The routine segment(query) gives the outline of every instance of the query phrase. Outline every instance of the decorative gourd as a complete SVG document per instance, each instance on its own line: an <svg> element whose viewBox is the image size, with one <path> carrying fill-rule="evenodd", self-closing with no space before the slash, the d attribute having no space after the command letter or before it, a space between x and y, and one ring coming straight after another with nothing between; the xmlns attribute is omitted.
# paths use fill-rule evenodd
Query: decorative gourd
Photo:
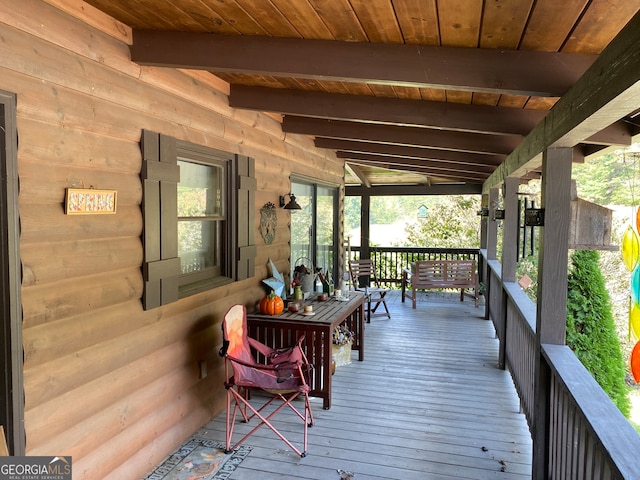
<svg viewBox="0 0 640 480"><path fill-rule="evenodd" d="M284 310L284 303L281 297L275 294L275 293L272 289L271 293L263 298L260 303L260 309L261 313L271 315L276 315L280 313Z"/></svg>

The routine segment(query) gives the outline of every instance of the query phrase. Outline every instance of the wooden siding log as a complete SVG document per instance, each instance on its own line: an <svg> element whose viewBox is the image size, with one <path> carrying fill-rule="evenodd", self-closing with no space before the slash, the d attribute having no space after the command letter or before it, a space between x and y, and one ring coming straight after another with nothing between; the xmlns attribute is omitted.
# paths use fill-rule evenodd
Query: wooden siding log
<svg viewBox="0 0 640 480"><path fill-rule="evenodd" d="M140 236L142 229L142 217L139 206L123 206L113 215L86 215L68 216L63 214L63 203L61 198L60 204L37 204L33 203L21 205L20 209L21 225L21 243L40 243L43 239L44 234L49 242L89 239Z"/></svg>
<svg viewBox="0 0 640 480"><path fill-rule="evenodd" d="M109 339L92 346L65 356L60 357L47 363L47 368L43 369L27 360L25 364L25 388L30 394L27 400L27 408L47 401L51 398L61 395L120 368L172 343L190 337L185 332L189 332L202 322L202 316L183 318L179 321L162 321L150 328L138 328L122 336ZM86 368L89 364L93 368Z"/></svg>
<svg viewBox="0 0 640 480"><path fill-rule="evenodd" d="M142 187L139 175L133 173L125 175L120 172L111 172L88 167L84 168L62 168L58 165L45 165L26 161L20 163L20 204L55 204L62 205L64 201L66 188L74 188L116 190L117 194L117 210L126 205L133 207L139 206L142 198ZM107 217L102 217L102 221L106 221Z"/></svg>
<svg viewBox="0 0 640 480"><path fill-rule="evenodd" d="M146 385L144 390L135 389L125 395L115 402L111 401L104 410L100 411L96 415L81 421L75 420L72 427L59 432L48 440L42 440L34 435L31 441L28 439L28 447L32 455L46 455L47 451L55 451L57 444L63 443L70 455L82 458L89 455L127 428L131 428L137 422L153 416L157 410L161 410L164 405L173 403L177 391L183 392L188 391L198 383L197 369L195 363L191 367L178 363L175 368L156 380ZM55 413L50 423L62 425ZM61 409L62 413L67 409Z"/></svg>
<svg viewBox="0 0 640 480"><path fill-rule="evenodd" d="M194 342L188 341L175 342L169 345L109 373L40 404L31 406L26 413L27 421L30 426L30 442L34 445L41 445L65 431L72 428L75 423L83 423L95 416L102 417L104 413L114 402L114 397L120 402L133 395L150 398L142 398L144 402L154 402L155 396L148 393L148 385L157 382L179 367L189 379L190 384L195 383L198 373L196 358L207 360L209 365L206 383L213 390L216 384L222 384L224 371L221 361L217 358L207 359L207 354L211 356L213 352L209 345L221 345L220 325L216 325L196 333L203 338L197 340L193 337ZM168 388L174 396L178 388ZM131 397L125 401L131 404ZM198 350L194 348L197 342Z"/></svg>
<svg viewBox="0 0 640 480"><path fill-rule="evenodd" d="M131 28L119 21L111 17L89 4L81 0L43 0L47 3L81 20L92 27L101 31L122 42L129 43L132 41L132 35Z"/></svg>
<svg viewBox="0 0 640 480"><path fill-rule="evenodd" d="M94 479L103 478L111 472L116 470L123 472L123 476L114 476L114 478L136 478L139 473L133 470L133 466L125 463L135 453L143 449L147 452L155 450L160 447L156 445L158 435L148 438L148 432L165 432L161 446L169 453L210 418L211 412L209 408L200 401L199 397L205 393L202 388L192 392L185 392L169 405L158 410L152 415L144 418L119 435L104 443L90 454L74 462L74 476L77 471L81 478ZM173 447L167 449L172 443Z"/></svg>
<svg viewBox="0 0 640 480"><path fill-rule="evenodd" d="M128 268L120 271L69 279L51 284L40 285L23 288L23 328L27 328L56 320L68 316L72 316L84 313L88 314L96 309L138 298L142 295L142 275L139 268Z"/></svg>
<svg viewBox="0 0 640 480"><path fill-rule="evenodd" d="M139 138L134 141L123 140L113 137L108 137L89 132L69 129L60 129L59 125L46 122L41 122L31 117L22 117L19 121L20 139L18 150L21 166L34 164L75 169L89 168L104 172L124 174L130 173L139 174L141 167L141 156L139 142Z"/></svg>
<svg viewBox="0 0 640 480"><path fill-rule="evenodd" d="M24 243L21 247L22 271L22 284L24 288L34 285L42 285L71 278L116 271L132 267L140 267L142 260L142 249L140 238L136 237L122 237L101 239L71 240L52 243L48 242L30 243Z"/></svg>
<svg viewBox="0 0 640 480"><path fill-rule="evenodd" d="M11 0L0 0L0 22L13 27L29 35L36 44L42 41L56 45L68 51L104 64L119 70L124 71L133 76L138 76L139 66L129 61L128 47L126 43L105 34L81 22L76 21L69 15L39 0L22 0L18 3ZM46 19L48 28L43 28L42 21L34 21L34 19Z"/></svg>
<svg viewBox="0 0 640 480"><path fill-rule="evenodd" d="M94 310L91 316L91 320L87 322L85 314L71 316L25 329L24 334L24 353L27 364L31 366L37 366L94 346L106 341L126 335L139 328L145 328L159 321L155 316L148 316L135 323L131 322L131 317L140 311L140 303L138 298L131 301Z"/></svg>

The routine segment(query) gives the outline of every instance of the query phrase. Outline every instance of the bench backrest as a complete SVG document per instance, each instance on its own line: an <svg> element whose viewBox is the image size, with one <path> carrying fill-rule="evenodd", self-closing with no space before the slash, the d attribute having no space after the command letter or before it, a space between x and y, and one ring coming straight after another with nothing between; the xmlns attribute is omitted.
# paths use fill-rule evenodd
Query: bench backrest
<svg viewBox="0 0 640 480"><path fill-rule="evenodd" d="M475 260L425 260L415 262L415 269L413 273L411 281L415 288L421 285L443 285L453 287L474 285L477 281L476 263Z"/></svg>

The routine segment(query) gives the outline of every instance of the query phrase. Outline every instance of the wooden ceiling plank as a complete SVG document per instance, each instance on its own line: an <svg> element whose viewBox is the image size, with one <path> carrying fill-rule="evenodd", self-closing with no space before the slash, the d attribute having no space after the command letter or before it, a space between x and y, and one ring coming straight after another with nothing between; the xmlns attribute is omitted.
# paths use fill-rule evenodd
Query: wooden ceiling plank
<svg viewBox="0 0 640 480"><path fill-rule="evenodd" d="M450 103L467 104L471 104L472 100L473 92L468 91L448 90L446 92L446 101Z"/></svg>
<svg viewBox="0 0 640 480"><path fill-rule="evenodd" d="M419 159L425 159L437 161L443 161L468 165L485 165L498 166L506 159L506 155L497 155L473 153L404 146L384 144L369 142L363 142L319 137L315 139L315 146L319 148L328 148L334 150L339 150L348 152L367 153L390 156L398 156L406 158Z"/></svg>
<svg viewBox="0 0 640 480"><path fill-rule="evenodd" d="M300 32L293 26L282 12L270 1L258 0L234 0L253 20L259 24L262 29L270 35L284 37L302 38Z"/></svg>
<svg viewBox="0 0 640 480"><path fill-rule="evenodd" d="M335 38L324 22L321 20L316 11L308 1L300 0L293 2L290 0L270 0L282 13L286 12L286 17L303 38L309 38L331 40ZM265 0L256 0L261 5Z"/></svg>
<svg viewBox="0 0 640 480"><path fill-rule="evenodd" d="M631 19L640 9L639 3L627 0L610 0L604 1L600 0L591 2L562 48L561 51L569 53L575 52L599 54L603 47L609 44L615 36Z"/></svg>
<svg viewBox="0 0 640 480"><path fill-rule="evenodd" d="M511 135L526 135L546 116L544 111L423 101L337 94L311 91L266 88L232 84L230 88L229 105L236 108L275 112L285 114L321 118L379 123L395 125L416 126L461 131Z"/></svg>
<svg viewBox="0 0 640 480"><path fill-rule="evenodd" d="M479 35L482 16L482 7L484 2L480 2L476 0L438 0L437 3L441 40L441 44L445 46L456 47L478 47L479 43Z"/></svg>
<svg viewBox="0 0 640 480"><path fill-rule="evenodd" d="M502 0L497 0L490 2L485 2L479 46L483 48L512 49L517 49L519 44L533 4L533 0L508 1Z"/></svg>
<svg viewBox="0 0 640 480"><path fill-rule="evenodd" d="M501 95L497 94L479 93L473 93L472 104L476 105L487 106L497 106L500 100Z"/></svg>
<svg viewBox="0 0 640 480"><path fill-rule="evenodd" d="M522 137L514 136L501 136L461 132L446 131L413 127L403 127L328 120L300 117L284 116L282 127L284 132L345 139L412 146L421 146L429 148L482 153L509 154L520 142Z"/></svg>
<svg viewBox="0 0 640 480"><path fill-rule="evenodd" d="M320 18L331 32L335 40L339 40L351 42L367 42L367 37L352 7L348 0L307 0L314 9Z"/></svg>
<svg viewBox="0 0 640 480"><path fill-rule="evenodd" d="M497 106L512 108L524 108L527 104L528 99L529 101L529 96L517 95L511 95L507 94L505 95L501 95Z"/></svg>
<svg viewBox="0 0 640 480"><path fill-rule="evenodd" d="M407 44L436 45L440 45L440 37L438 25L438 17L436 4L436 0L394 0L393 4L403 36L404 40Z"/></svg>
<svg viewBox="0 0 640 480"><path fill-rule="evenodd" d="M180 9L185 14L191 17L200 24L208 31L220 34L237 34L240 32L230 25L216 12L201 0L182 0L179 2L174 2L175 7ZM181 28L181 30L185 30L185 28Z"/></svg>
<svg viewBox="0 0 640 480"><path fill-rule="evenodd" d="M392 3L388 0L349 0L369 41L374 42L403 44L404 40L398 24Z"/></svg>
<svg viewBox="0 0 640 480"><path fill-rule="evenodd" d="M640 44L640 13L637 13L633 18L605 49L593 65L565 96L560 99L545 118L509 156L484 184L484 191L502 183L508 176L518 176L520 172L530 171L538 167L543 153L547 148L562 147L574 147L593 135L638 109L640 102L640 49L635 47Z"/></svg>
<svg viewBox="0 0 640 480"><path fill-rule="evenodd" d="M270 33L264 28L234 0L228 0L223 2L212 0L202 0L205 4L227 23L233 26L243 35L266 35Z"/></svg>
<svg viewBox="0 0 640 480"><path fill-rule="evenodd" d="M541 51L559 51L574 27L589 0L564 0L560 2L556 0L537 0L532 11L520 45L521 49Z"/></svg>
<svg viewBox="0 0 640 480"><path fill-rule="evenodd" d="M253 74L387 84L454 90L545 96L561 96L592 63L597 56L555 53L385 44L266 37L254 35L230 36L189 32L170 32L134 30L131 50L132 60L143 65L199 69L221 72L228 71Z"/></svg>

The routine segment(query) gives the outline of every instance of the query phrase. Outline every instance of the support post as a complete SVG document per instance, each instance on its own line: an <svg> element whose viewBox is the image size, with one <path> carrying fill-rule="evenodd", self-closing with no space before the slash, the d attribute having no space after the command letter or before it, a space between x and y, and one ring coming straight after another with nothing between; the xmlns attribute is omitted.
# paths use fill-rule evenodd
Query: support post
<svg viewBox="0 0 640 480"><path fill-rule="evenodd" d="M488 202L489 214L487 218L486 246L487 258L488 261L497 259L497 223L495 219L495 210L497 209L499 196L499 191L496 187L489 190ZM489 273L489 268L487 265L487 273L485 281L485 319L491 319L491 291L493 287L491 284L491 276Z"/></svg>
<svg viewBox="0 0 640 480"><path fill-rule="evenodd" d="M571 171L573 152L571 148L548 149L544 152L542 166L542 207L545 211L544 225L540 230L540 239L536 328L536 367L534 408L532 480L542 480L548 477L547 467L549 463L549 407L550 371L541 354L541 344L553 344L564 345L566 338L567 269L568 263L568 243L570 216L571 186Z"/></svg>
<svg viewBox="0 0 640 480"><path fill-rule="evenodd" d="M367 259L371 258L370 249L370 217L371 199L370 195L361 195L361 232L360 259Z"/></svg>
<svg viewBox="0 0 640 480"><path fill-rule="evenodd" d="M504 190L504 196L503 200L505 212L505 216L503 223L502 266L502 283L515 282L516 278L516 272L518 241L518 219L519 215L518 200L518 196L519 178L509 178L505 179ZM499 357L498 364L500 368L504 369L506 365L506 345L508 300L506 290L503 288L501 292L501 306L498 336L500 340L499 349Z"/></svg>

